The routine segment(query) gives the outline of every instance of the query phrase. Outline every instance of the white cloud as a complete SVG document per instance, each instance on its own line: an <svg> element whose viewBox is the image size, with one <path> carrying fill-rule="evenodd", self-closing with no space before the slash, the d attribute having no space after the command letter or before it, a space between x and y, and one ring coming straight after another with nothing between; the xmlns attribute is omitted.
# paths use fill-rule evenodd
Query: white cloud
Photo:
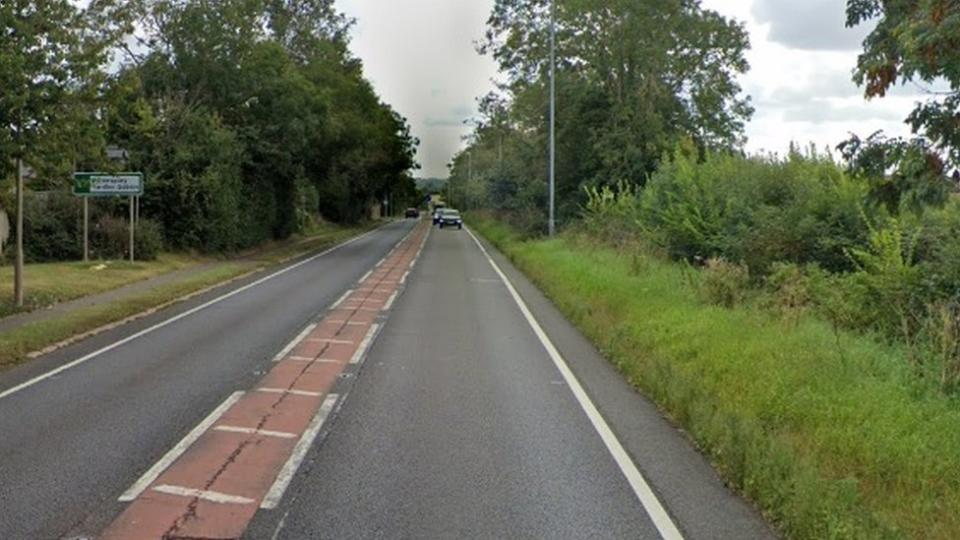
<svg viewBox="0 0 960 540"><path fill-rule="evenodd" d="M769 40L794 49L811 50L855 50L860 48L863 40L870 31L870 25L861 25L851 29L846 27L845 0L754 0L752 14L758 23L769 25Z"/></svg>
<svg viewBox="0 0 960 540"><path fill-rule="evenodd" d="M337 7L357 20L351 50L363 60L365 73L383 100L391 105L411 122L413 134L421 140L418 159L423 168L418 175L446 177L446 165L462 144L461 137L471 130L463 121L476 113L475 99L493 89L490 79L496 76L496 66L490 58L477 55L473 43L482 38L487 18L493 6L493 0L344 0Z"/></svg>
<svg viewBox="0 0 960 540"><path fill-rule="evenodd" d="M753 46L747 55L752 70L740 79L746 93L751 94L757 112L747 127L748 151L785 151L791 141L831 148L854 132L865 136L881 128L891 135L908 135L909 129L902 121L924 94L915 84L896 88L886 98L867 101L851 79L865 29L845 29L844 0L703 0L703 6L744 22ZM494 88L490 80L497 75L493 60L476 54L473 43L481 38L494 0L341 0L340 9L358 19L351 50L364 61L366 73L384 100L410 119L414 134L422 140L418 157L424 176L446 176L446 165L454 153L464 145L461 138L471 130L463 121L476 113L475 99Z"/></svg>

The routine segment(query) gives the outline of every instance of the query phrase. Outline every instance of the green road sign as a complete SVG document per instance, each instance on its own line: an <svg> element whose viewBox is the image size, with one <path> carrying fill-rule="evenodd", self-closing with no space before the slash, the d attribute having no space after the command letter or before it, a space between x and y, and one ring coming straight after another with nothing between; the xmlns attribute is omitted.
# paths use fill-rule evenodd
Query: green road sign
<svg viewBox="0 0 960 540"><path fill-rule="evenodd" d="M143 194L144 187L143 174L139 172L106 173L100 172L76 172L74 176L74 194L78 196L91 197L122 196L138 196Z"/></svg>

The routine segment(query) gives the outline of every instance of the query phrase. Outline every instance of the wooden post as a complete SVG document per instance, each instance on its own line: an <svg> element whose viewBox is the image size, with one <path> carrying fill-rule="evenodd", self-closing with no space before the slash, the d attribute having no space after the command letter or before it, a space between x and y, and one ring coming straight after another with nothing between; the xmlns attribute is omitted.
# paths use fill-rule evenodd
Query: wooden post
<svg viewBox="0 0 960 540"><path fill-rule="evenodd" d="M15 306L22 307L24 303L23 277L24 269L23 231L24 213L24 189L22 169L22 159L18 157L16 161L17 172L16 173L16 205L17 209L16 222L16 246L14 288Z"/></svg>
<svg viewBox="0 0 960 540"><path fill-rule="evenodd" d="M129 200L129 215L130 224L129 241L129 259L131 263L135 260L134 254L135 236L134 212L135 210L134 197L131 196Z"/></svg>
<svg viewBox="0 0 960 540"><path fill-rule="evenodd" d="M89 197L84 196L83 199L83 262L89 262Z"/></svg>

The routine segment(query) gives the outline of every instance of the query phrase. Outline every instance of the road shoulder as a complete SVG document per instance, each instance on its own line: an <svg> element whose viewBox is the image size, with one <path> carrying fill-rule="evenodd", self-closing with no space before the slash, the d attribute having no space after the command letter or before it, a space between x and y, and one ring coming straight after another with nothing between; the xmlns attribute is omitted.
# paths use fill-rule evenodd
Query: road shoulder
<svg viewBox="0 0 960 540"><path fill-rule="evenodd" d="M652 402L633 388L616 369L531 281L482 236L477 234L482 244L516 289L590 396L641 472L680 527L686 538L777 538L777 534L754 507L727 487L707 459L698 452L692 440L681 430L674 426Z"/></svg>

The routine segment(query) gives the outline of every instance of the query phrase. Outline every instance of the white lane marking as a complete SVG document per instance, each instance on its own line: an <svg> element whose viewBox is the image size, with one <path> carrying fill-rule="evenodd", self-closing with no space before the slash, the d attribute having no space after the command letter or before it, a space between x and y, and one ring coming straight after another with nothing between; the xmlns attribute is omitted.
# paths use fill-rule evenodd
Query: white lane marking
<svg viewBox="0 0 960 540"><path fill-rule="evenodd" d="M293 433L244 427L225 425L218 425L213 428L214 431L218 431L254 435L287 439L297 438L297 434Z"/></svg>
<svg viewBox="0 0 960 540"><path fill-rule="evenodd" d="M348 289L339 299L332 304L329 308L331 310L337 309L343 302L347 300L347 299L353 291L352 289Z"/></svg>
<svg viewBox="0 0 960 540"><path fill-rule="evenodd" d="M261 387L256 389L259 392L270 393L287 394L310 397L319 397L324 395L324 393L291 389L277 388L271 388Z"/></svg>
<svg viewBox="0 0 960 540"><path fill-rule="evenodd" d="M330 358L319 358L315 359L306 357L289 357L286 361L292 361L306 363L329 363L346 364L343 361Z"/></svg>
<svg viewBox="0 0 960 540"><path fill-rule="evenodd" d="M468 228L467 231L504 284L535 334L559 371L576 399L600 437L664 540L682 540L683 536L630 457L563 358L506 275L492 258L477 237Z"/></svg>
<svg viewBox="0 0 960 540"><path fill-rule="evenodd" d="M307 342L320 343L336 344L351 345L355 343L350 340L346 340L329 338L310 338L306 340Z"/></svg>
<svg viewBox="0 0 960 540"><path fill-rule="evenodd" d="M316 328L317 324L315 323L311 323L304 328L297 336L280 351L274 357L272 361L274 362L278 362L289 353L312 331Z"/></svg>
<svg viewBox="0 0 960 540"><path fill-rule="evenodd" d="M405 284L406 281L410 273L410 270L407 270L403 275L399 281L400 286L401 285Z"/></svg>
<svg viewBox="0 0 960 540"><path fill-rule="evenodd" d="M126 491L119 498L119 502L129 502L135 499L151 484L177 459L191 446L231 407L245 394L242 390L234 393L216 408L175 446L149 469Z"/></svg>
<svg viewBox="0 0 960 540"><path fill-rule="evenodd" d="M365 337L352 357L350 361L351 364L358 364L369 348L376 333L379 327L379 324L372 324Z"/></svg>
<svg viewBox="0 0 960 540"><path fill-rule="evenodd" d="M358 284L363 282L372 274L373 270L374 269L370 269L358 280Z"/></svg>
<svg viewBox="0 0 960 540"><path fill-rule="evenodd" d="M283 495L293 478L325 421L334 407L339 397L337 394L329 394L297 443L289 459L284 465L274 483L260 504L261 509L273 509L277 507Z"/></svg>
<svg viewBox="0 0 960 540"><path fill-rule="evenodd" d="M256 500L245 497L226 494L214 491L182 487L183 486L162 485L158 485L151 490L177 496L196 498L211 502L223 504L252 504Z"/></svg>
<svg viewBox="0 0 960 540"><path fill-rule="evenodd" d="M382 308L382 311L389 311L394 303L397 297L398 293L398 291L394 291Z"/></svg>
<svg viewBox="0 0 960 540"><path fill-rule="evenodd" d="M233 290L209 301L110 344L61 366L4 391L0 392L0 400L5 398L84 363L94 358L162 328L181 320L205 309L309 263L332 252L340 249L358 241L378 231L378 228L333 247L320 253L293 264L239 288Z"/></svg>

